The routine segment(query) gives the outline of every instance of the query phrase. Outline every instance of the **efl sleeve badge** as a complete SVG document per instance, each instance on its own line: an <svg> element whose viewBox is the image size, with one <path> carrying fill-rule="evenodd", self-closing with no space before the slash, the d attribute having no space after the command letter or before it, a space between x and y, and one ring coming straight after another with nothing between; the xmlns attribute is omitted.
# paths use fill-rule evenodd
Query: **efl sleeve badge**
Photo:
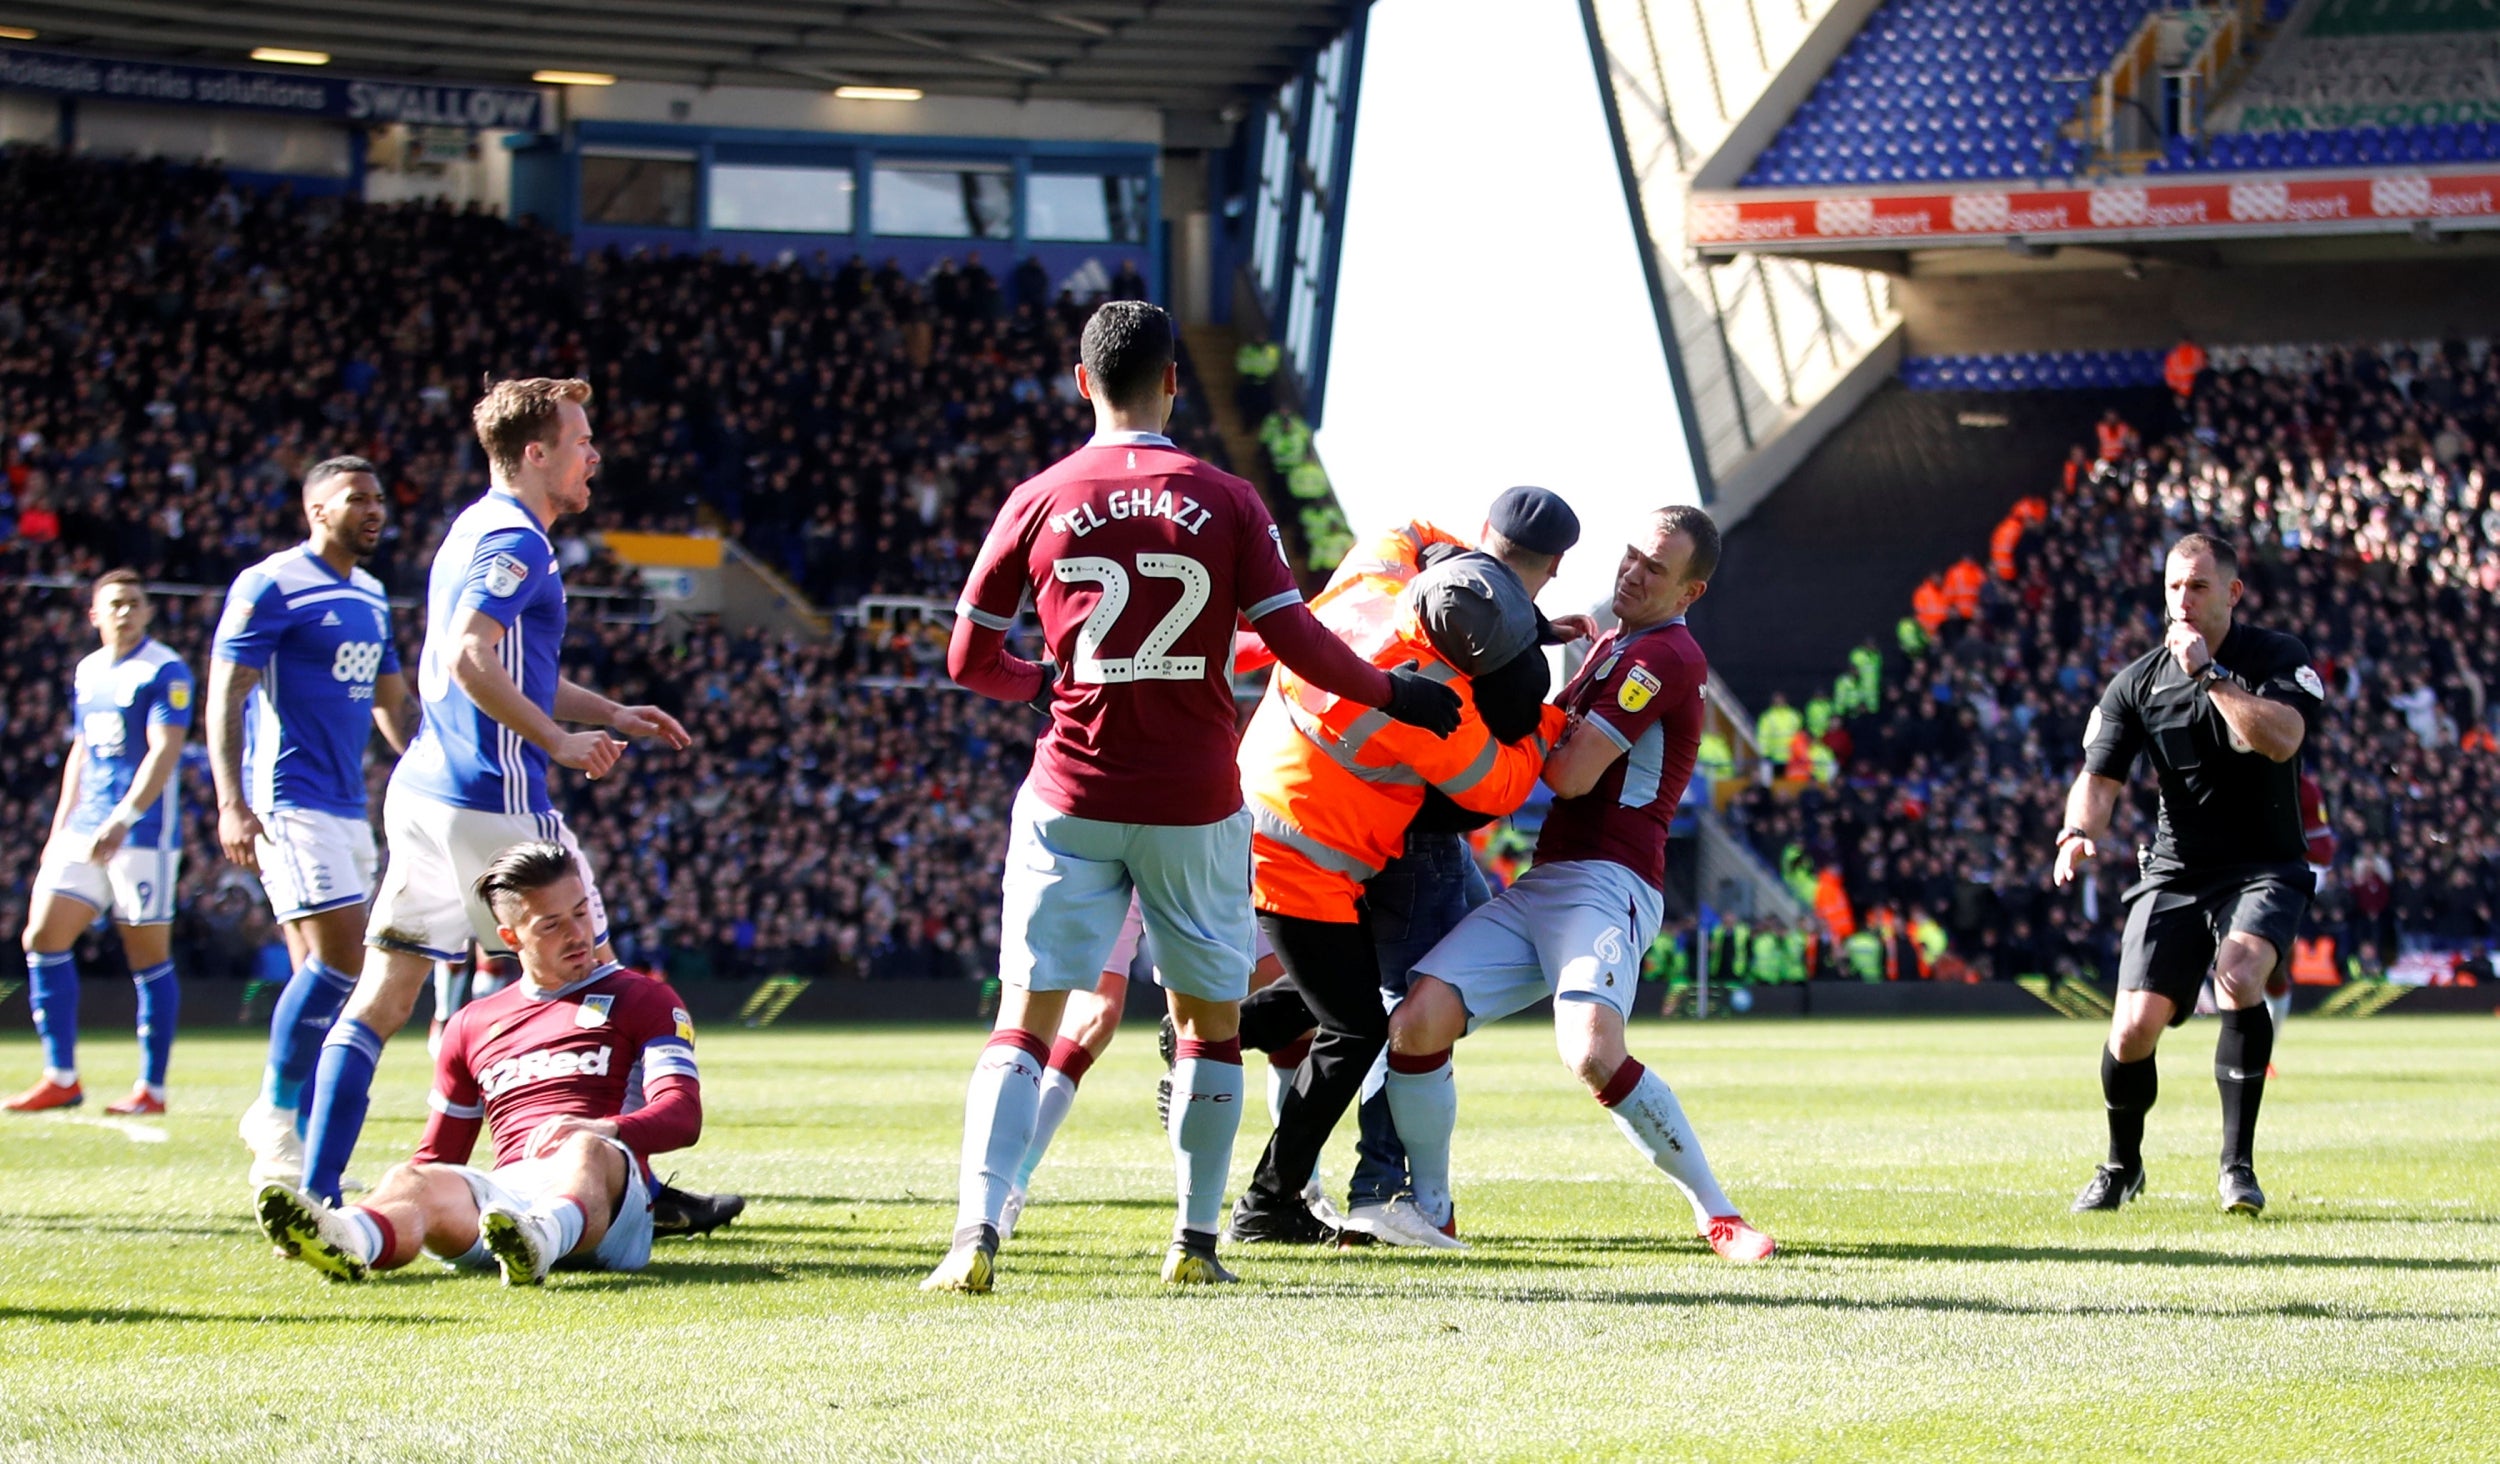
<svg viewBox="0 0 2500 1464"><path fill-rule="evenodd" d="M1616 699L1620 709L1628 713L1639 713L1663 690L1663 683L1655 673L1640 665L1634 665L1627 670L1618 688Z"/></svg>

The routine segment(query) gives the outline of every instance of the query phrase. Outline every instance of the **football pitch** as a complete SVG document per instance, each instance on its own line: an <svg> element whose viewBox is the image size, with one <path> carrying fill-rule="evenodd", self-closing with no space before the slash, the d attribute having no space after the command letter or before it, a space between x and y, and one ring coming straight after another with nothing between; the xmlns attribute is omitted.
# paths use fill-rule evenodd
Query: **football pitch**
<svg viewBox="0 0 2500 1464"><path fill-rule="evenodd" d="M1684 1205L1562 1073L1540 1024L1514 1021L1461 1047L1460 1254L1227 1247L1241 1287L1170 1293L1154 1277L1170 1221L1170 1164L1152 1115L1152 1031L1131 1027L1088 1079L987 1298L918 1293L950 1230L961 1094L978 1041L969 1029L706 1031L704 1142L663 1162L692 1187L746 1192L746 1217L711 1239L664 1242L640 1277L560 1273L540 1292L419 1265L356 1288L274 1260L252 1223L233 1120L255 1091L261 1044L240 1035L185 1037L169 1118L122 1125L97 1113L129 1062L127 1035L90 1033L88 1110L0 1124L0 1455L16 1458L1377 1458L2447 1460L2500 1454L2500 1021L2402 1017L2293 1023L2279 1047L2258 1154L2272 1209L2255 1223L2216 1213L2210 1023L2172 1034L2148 1139L2148 1195L2118 1215L2065 1211L2102 1147L2093 1026L2049 1020L1653 1024L1635 1028L1633 1050L1676 1085L1730 1192L1785 1248L1765 1266L1731 1268L1690 1236ZM423 1116L423 1043L389 1048L357 1172L371 1175L411 1146ZM1235 1188L1264 1136L1264 1104L1251 1098ZM0 1041L0 1072L35 1068L31 1039ZM1342 1138L1326 1165L1338 1190L1350 1159Z"/></svg>

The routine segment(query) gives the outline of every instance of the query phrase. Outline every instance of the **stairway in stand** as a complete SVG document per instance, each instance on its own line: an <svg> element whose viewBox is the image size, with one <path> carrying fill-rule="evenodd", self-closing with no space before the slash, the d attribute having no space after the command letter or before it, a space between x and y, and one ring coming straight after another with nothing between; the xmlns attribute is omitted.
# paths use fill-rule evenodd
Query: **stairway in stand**
<svg viewBox="0 0 2500 1464"><path fill-rule="evenodd" d="M1235 472L1256 482L1263 481L1264 451L1256 435L1257 424L1242 421L1236 399L1237 376L1233 362L1239 343L1235 330L1227 325L1208 324L1183 327L1183 342L1203 397L1197 404L1220 436ZM1281 512L1281 506L1271 503L1271 509Z"/></svg>

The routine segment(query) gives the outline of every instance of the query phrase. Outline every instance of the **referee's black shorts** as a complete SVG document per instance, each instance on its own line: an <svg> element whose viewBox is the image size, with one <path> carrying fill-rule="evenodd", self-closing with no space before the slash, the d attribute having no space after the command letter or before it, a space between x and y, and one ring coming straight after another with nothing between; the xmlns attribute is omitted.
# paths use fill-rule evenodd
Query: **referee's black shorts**
<svg viewBox="0 0 2500 1464"><path fill-rule="evenodd" d="M2128 912L2123 938L2119 978L2120 989L2150 991L2174 1003L2173 1026L2190 1016L2221 939L2231 932L2246 932L2270 942L2278 962L2287 959L2316 880L2305 864L2236 866L2220 871L2166 874L2149 877L2127 892Z"/></svg>

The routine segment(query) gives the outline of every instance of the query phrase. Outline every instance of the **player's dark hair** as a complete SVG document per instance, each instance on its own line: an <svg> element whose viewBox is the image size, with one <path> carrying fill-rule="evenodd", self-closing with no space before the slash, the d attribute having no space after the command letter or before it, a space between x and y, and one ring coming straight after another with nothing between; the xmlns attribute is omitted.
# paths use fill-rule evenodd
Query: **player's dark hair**
<svg viewBox="0 0 2500 1464"><path fill-rule="evenodd" d="M507 896L518 899L578 872L578 864L570 851L558 843L541 840L513 844L498 852L472 885L479 899L501 920L504 915L502 900Z"/></svg>
<svg viewBox="0 0 2500 1464"><path fill-rule="evenodd" d="M1159 307L1140 300L1107 301L1089 318L1081 337L1081 358L1097 396L1115 407L1136 407L1149 402L1175 358L1175 332L1169 315Z"/></svg>
<svg viewBox="0 0 2500 1464"><path fill-rule="evenodd" d="M2217 570L2227 579L2238 579L2241 561L2236 547L2227 539L2195 531L2179 538L2168 551L2171 556L2191 556L2202 554L2211 558Z"/></svg>
<svg viewBox="0 0 2500 1464"><path fill-rule="evenodd" d="M346 475L360 474L379 477L378 469L371 461L360 456L346 455L326 459L313 465L305 475L303 487L308 493L329 480Z"/></svg>
<svg viewBox="0 0 2500 1464"><path fill-rule="evenodd" d="M90 587L89 594L90 603L107 588L117 585L128 584L138 591L143 598L147 597L145 584L139 573L127 568L110 570L97 578Z"/></svg>
<svg viewBox="0 0 2500 1464"><path fill-rule="evenodd" d="M1692 547L1685 571L1687 580L1707 581L1715 571L1721 552L1721 535L1714 519L1700 507L1691 505L1673 505L1656 511L1652 519L1664 535L1681 533L1689 538Z"/></svg>

